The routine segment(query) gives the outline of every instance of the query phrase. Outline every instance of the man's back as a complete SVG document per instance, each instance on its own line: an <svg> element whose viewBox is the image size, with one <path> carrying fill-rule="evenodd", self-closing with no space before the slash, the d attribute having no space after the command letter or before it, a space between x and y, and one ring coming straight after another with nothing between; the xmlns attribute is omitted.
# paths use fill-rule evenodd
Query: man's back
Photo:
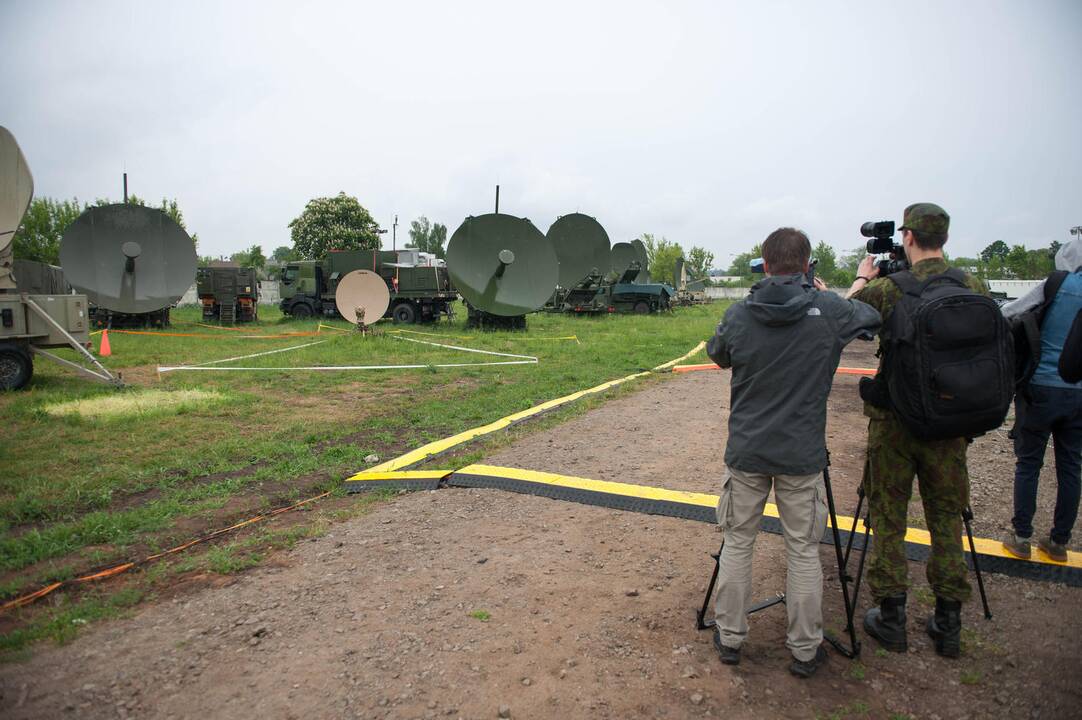
<svg viewBox="0 0 1082 720"><path fill-rule="evenodd" d="M754 286L748 298L730 307L709 350L712 358L724 367L732 367L730 420L725 462L728 467L763 473L797 475L818 472L826 465L825 431L826 401L843 347L858 335L874 333L879 325L879 315L865 303L848 301L830 292L820 292L804 284L802 275L769 277Z"/></svg>

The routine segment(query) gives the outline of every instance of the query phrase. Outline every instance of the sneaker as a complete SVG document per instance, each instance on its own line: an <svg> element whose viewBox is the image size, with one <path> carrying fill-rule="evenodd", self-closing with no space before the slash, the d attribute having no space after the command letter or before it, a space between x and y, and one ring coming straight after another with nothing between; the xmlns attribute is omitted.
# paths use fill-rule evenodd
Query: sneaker
<svg viewBox="0 0 1082 720"><path fill-rule="evenodd" d="M1002 540L1002 544L1005 550L1012 556L1022 559L1029 559L1031 556L1031 547L1029 538L1024 538L1010 531Z"/></svg>
<svg viewBox="0 0 1082 720"><path fill-rule="evenodd" d="M1050 538L1043 538L1038 541L1038 548L1053 560L1059 562L1066 562L1068 559L1067 549L1065 544L1056 543Z"/></svg>
<svg viewBox="0 0 1082 720"><path fill-rule="evenodd" d="M721 640L719 631L715 628L713 638L713 642L722 663L728 665L735 665L739 664L741 651L739 647L735 648L731 648L724 645Z"/></svg>
<svg viewBox="0 0 1082 720"><path fill-rule="evenodd" d="M817 649L814 657L807 661L802 661L795 658L789 667L790 672L797 677L805 679L810 678L827 660L827 652L822 644Z"/></svg>

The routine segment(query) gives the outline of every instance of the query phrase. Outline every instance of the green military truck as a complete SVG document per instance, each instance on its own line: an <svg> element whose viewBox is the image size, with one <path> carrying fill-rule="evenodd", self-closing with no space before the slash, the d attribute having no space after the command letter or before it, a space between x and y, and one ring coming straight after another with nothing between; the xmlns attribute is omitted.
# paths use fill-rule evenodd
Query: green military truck
<svg viewBox="0 0 1082 720"><path fill-rule="evenodd" d="M339 317L334 298L338 282L350 272L361 269L370 270L380 275L386 283L391 297L385 317L391 317L397 323L431 322L453 314L452 307L458 296L452 284L445 264L431 256L414 250L389 251L383 250L330 251L322 261L297 261L284 266L280 277L281 309L284 314L302 318L316 316Z"/></svg>
<svg viewBox="0 0 1082 720"><path fill-rule="evenodd" d="M196 278L197 292L202 308L204 320L212 321L216 320L224 324L233 324L237 322L251 322L258 319L259 288L256 268L226 267L198 267Z"/></svg>

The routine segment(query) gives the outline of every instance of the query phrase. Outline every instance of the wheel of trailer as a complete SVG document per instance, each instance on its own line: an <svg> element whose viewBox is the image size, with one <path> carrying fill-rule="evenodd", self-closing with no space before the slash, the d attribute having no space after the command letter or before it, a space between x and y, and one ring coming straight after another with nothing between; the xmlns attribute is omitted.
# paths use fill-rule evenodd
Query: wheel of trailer
<svg viewBox="0 0 1082 720"><path fill-rule="evenodd" d="M415 323L416 312L412 304L407 302L403 302L395 306L392 313L394 323L406 324Z"/></svg>
<svg viewBox="0 0 1082 720"><path fill-rule="evenodd" d="M312 316L313 314L311 307L305 303L298 303L292 307L291 314L296 318L307 318Z"/></svg>
<svg viewBox="0 0 1082 720"><path fill-rule="evenodd" d="M649 304L645 301L640 301L635 304L633 309L635 314L647 314L650 312L650 308Z"/></svg>
<svg viewBox="0 0 1082 720"><path fill-rule="evenodd" d="M32 359L29 351L18 345L10 343L2 343L0 347L0 390L17 390L26 386L31 380L33 373Z"/></svg>

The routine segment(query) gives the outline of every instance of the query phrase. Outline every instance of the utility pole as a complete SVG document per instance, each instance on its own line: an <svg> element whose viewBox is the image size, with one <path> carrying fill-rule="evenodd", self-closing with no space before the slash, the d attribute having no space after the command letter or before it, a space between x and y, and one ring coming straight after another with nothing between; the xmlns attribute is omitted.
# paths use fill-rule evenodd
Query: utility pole
<svg viewBox="0 0 1082 720"><path fill-rule="evenodd" d="M123 174L123 200L124 204L128 204L128 177L125 171Z"/></svg>
<svg viewBox="0 0 1082 720"><path fill-rule="evenodd" d="M392 229L392 248L396 253L396 232L398 221L397 215L395 214Z"/></svg>

